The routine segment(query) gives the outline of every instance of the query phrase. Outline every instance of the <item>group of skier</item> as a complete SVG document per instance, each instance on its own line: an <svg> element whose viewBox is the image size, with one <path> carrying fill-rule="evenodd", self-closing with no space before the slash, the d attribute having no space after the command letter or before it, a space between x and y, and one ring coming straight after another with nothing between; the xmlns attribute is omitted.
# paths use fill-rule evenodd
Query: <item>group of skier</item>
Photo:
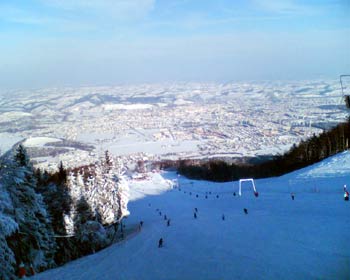
<svg viewBox="0 0 350 280"><path fill-rule="evenodd" d="M349 200L349 193L347 190L347 188L345 184L344 186L344 200L347 201ZM158 243L158 247L160 248L163 247L163 238L160 238ZM197 219L198 209L196 208L194 208L194 212L193 213L194 219ZM167 219L167 217L168 216L164 215L164 220L167 220L167 226L170 226L170 219ZM293 193L291 193L291 199L294 200L295 198L295 194ZM245 208L243 209L245 214L248 214L248 210ZM222 220L225 220L225 215L223 213L222 217ZM259 195L256 193L253 194L257 197ZM206 199L207 197L207 192L206 194ZM159 212L160 214L161 216L161 212ZM159 210L158 208L157 211ZM235 193L234 194L235 196ZM218 196L217 197L218 199Z"/></svg>
<svg viewBox="0 0 350 280"><path fill-rule="evenodd" d="M164 219L166 222L167 227L171 226L170 225L170 220L171 222L170 218L168 218L166 214L163 215ZM164 247L163 246L164 241L163 238L160 238L158 242L158 248ZM156 211L159 212L160 217L162 214L160 210L160 209L157 208Z"/></svg>
<svg viewBox="0 0 350 280"><path fill-rule="evenodd" d="M344 194L344 199L345 201L349 201L349 192L347 191L347 187L345 184L343 188ZM293 201L295 198L295 194L293 193L291 193L291 197Z"/></svg>

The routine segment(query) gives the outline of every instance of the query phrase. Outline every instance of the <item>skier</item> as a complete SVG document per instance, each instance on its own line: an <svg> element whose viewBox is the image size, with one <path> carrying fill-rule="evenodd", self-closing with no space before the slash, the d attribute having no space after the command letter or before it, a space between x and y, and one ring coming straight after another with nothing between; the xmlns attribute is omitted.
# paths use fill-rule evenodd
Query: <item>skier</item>
<svg viewBox="0 0 350 280"><path fill-rule="evenodd" d="M198 212L198 210L199 209L195 208L195 212Z"/></svg>
<svg viewBox="0 0 350 280"><path fill-rule="evenodd" d="M234 191L233 196L236 196L236 193Z"/></svg>
<svg viewBox="0 0 350 280"><path fill-rule="evenodd" d="M164 220L167 220L167 216L165 214L164 216Z"/></svg>
<svg viewBox="0 0 350 280"><path fill-rule="evenodd" d="M170 226L170 219L168 219L167 222L167 226Z"/></svg>
<svg viewBox="0 0 350 280"><path fill-rule="evenodd" d="M248 214L248 211L245 207L244 209L244 213L247 214Z"/></svg>
<svg viewBox="0 0 350 280"><path fill-rule="evenodd" d="M194 218L197 219L197 215L195 211L194 214Z"/></svg>
<svg viewBox="0 0 350 280"><path fill-rule="evenodd" d="M294 193L291 193L291 197L293 201L295 197Z"/></svg>
<svg viewBox="0 0 350 280"><path fill-rule="evenodd" d="M254 193L255 197L258 197L259 195L259 194L256 190Z"/></svg>
<svg viewBox="0 0 350 280"><path fill-rule="evenodd" d="M349 200L349 192L347 191L347 187L345 183L343 190L344 188L344 198L345 200Z"/></svg>
<svg viewBox="0 0 350 280"><path fill-rule="evenodd" d="M138 229L139 229L140 232L141 230L143 225L143 221L140 221Z"/></svg>
<svg viewBox="0 0 350 280"><path fill-rule="evenodd" d="M19 266L19 270L18 274L19 278L26 278L26 272L23 262L21 262Z"/></svg>
<svg viewBox="0 0 350 280"><path fill-rule="evenodd" d="M222 218L222 220L225 220L225 215L223 213Z"/></svg>
<svg viewBox="0 0 350 280"><path fill-rule="evenodd" d="M164 247L163 246L163 239L161 238L159 239L158 248Z"/></svg>
<svg viewBox="0 0 350 280"><path fill-rule="evenodd" d="M32 276L35 275L35 271L32 263L31 262L29 269Z"/></svg>

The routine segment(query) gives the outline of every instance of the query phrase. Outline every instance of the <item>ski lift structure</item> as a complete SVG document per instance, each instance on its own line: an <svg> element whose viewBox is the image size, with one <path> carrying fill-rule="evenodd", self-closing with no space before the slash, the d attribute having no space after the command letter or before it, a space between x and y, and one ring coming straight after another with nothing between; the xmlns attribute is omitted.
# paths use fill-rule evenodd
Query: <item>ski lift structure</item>
<svg viewBox="0 0 350 280"><path fill-rule="evenodd" d="M350 90L346 90L349 89L345 84L344 82L347 78L348 79L350 80L350 75L340 75L340 80L342 95L342 97L344 101L347 108L348 109L350 109ZM350 84L350 81L349 82Z"/></svg>
<svg viewBox="0 0 350 280"><path fill-rule="evenodd" d="M251 185L254 194L257 198L259 194L258 193L255 186L254 179L252 178L248 178L246 179L240 179L239 182L239 191L238 193L240 197L242 194L242 185L245 184Z"/></svg>

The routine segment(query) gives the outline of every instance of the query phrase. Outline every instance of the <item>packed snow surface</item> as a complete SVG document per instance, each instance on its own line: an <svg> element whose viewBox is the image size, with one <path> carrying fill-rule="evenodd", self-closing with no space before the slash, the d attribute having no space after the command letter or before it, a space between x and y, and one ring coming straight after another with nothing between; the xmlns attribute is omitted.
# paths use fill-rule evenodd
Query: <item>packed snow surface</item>
<svg viewBox="0 0 350 280"><path fill-rule="evenodd" d="M242 196L233 196L234 192L238 193L238 182L218 183L189 180L170 172L148 174L146 177L130 183L131 193L131 201L129 207L131 214L125 221L126 228L136 228L140 221L144 222L142 229L128 236L125 241L113 245L97 253L72 262L63 266L37 275L34 279L124 279L128 280L139 279L263 279L350 279L350 202L343 201L343 184L350 184L350 154L345 152L313 166L279 177L259 180L255 181L259 194L257 198L253 195L250 184L243 185ZM165 245L158 249L158 241L162 237ZM196 220L194 217L195 207L198 209ZM295 200L290 199L292 191L295 195ZM169 227L164 215L171 221ZM248 214L244 213L243 208L248 209ZM173 189L169 180L175 184Z"/></svg>

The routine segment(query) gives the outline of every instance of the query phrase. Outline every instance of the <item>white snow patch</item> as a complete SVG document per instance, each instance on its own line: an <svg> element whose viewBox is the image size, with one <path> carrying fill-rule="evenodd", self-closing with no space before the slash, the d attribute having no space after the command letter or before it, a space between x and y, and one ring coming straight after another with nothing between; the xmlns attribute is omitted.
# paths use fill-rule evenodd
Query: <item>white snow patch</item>
<svg viewBox="0 0 350 280"><path fill-rule="evenodd" d="M174 103L176 105L186 105L193 104L193 102L191 101L180 98L179 98L175 100Z"/></svg>
<svg viewBox="0 0 350 280"><path fill-rule="evenodd" d="M7 112L0 114L0 119L3 119L8 121L10 119L12 120L21 118L31 116L33 115L30 113L19 111L9 111L11 112Z"/></svg>
<svg viewBox="0 0 350 280"><path fill-rule="evenodd" d="M311 167L305 168L305 171L300 173L299 178L316 178L341 176L345 176L350 174L350 157L348 152L344 152L340 155L331 157Z"/></svg>
<svg viewBox="0 0 350 280"><path fill-rule="evenodd" d="M137 104L106 104L102 105L102 108L105 110L138 110L154 108L152 104L142 104L135 103Z"/></svg>
<svg viewBox="0 0 350 280"><path fill-rule="evenodd" d="M147 178L143 180L134 180L128 183L133 186L131 187L130 188L130 196L129 200L132 201L140 199L150 195L159 195L163 193L172 189L173 184L172 181L165 179L160 173L154 172L156 173L151 173L147 174Z"/></svg>
<svg viewBox="0 0 350 280"><path fill-rule="evenodd" d="M12 148L13 145L17 143L23 139L24 138L20 136L15 134L9 133L0 133L0 155L5 153L7 151Z"/></svg>
<svg viewBox="0 0 350 280"><path fill-rule="evenodd" d="M45 144L54 142L58 142L62 141L61 139L48 137L32 137L27 139L26 139L23 145L29 147L43 147Z"/></svg>
<svg viewBox="0 0 350 280"><path fill-rule="evenodd" d="M134 138L134 141L123 142L122 139L118 139L118 141L111 143L103 143L103 147L108 149L112 154L120 156L121 155L135 154L140 152L159 155L174 154L174 156L179 153L186 152L192 152L198 150L198 145L202 142L195 140L175 141L170 139L161 141L142 141Z"/></svg>

